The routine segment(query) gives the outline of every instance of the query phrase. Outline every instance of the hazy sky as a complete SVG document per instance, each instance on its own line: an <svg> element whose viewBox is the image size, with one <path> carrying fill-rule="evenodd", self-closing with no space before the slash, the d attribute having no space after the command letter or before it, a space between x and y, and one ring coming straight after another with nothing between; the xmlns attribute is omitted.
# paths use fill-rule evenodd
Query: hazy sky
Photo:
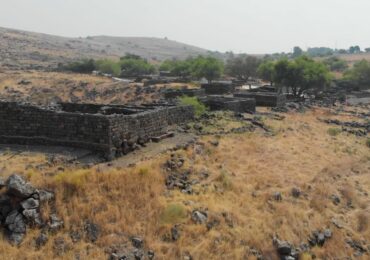
<svg viewBox="0 0 370 260"><path fill-rule="evenodd" d="M267 53L289 51L296 45L306 48L316 46L325 46L335 48L347 48L351 45L358 44L363 48L370 47L370 0L0 0L0 27L8 27L71 37L94 35L167 37L172 40L183 42L212 50L254 53Z"/></svg>

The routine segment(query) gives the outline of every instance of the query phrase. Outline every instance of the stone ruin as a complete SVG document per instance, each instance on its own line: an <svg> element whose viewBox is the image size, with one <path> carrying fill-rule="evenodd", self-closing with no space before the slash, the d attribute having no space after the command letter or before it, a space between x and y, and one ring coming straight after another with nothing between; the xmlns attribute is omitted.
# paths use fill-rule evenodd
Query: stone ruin
<svg viewBox="0 0 370 260"><path fill-rule="evenodd" d="M108 160L129 152L135 149L138 145L142 145L154 138L166 134L170 125L186 122L194 118L194 110L192 106L154 105L131 106L66 103L61 103L51 106L38 106L15 102L0 102L0 143L7 144L48 145L68 146L87 149L100 153Z"/></svg>
<svg viewBox="0 0 370 260"><path fill-rule="evenodd" d="M234 97L243 98L251 98L255 99L256 103L256 106L275 107L280 107L284 105L285 105L287 98L286 100L286 95L281 94L274 92L257 92L241 91L237 93L234 93Z"/></svg>
<svg viewBox="0 0 370 260"><path fill-rule="evenodd" d="M239 113L246 113L244 112L254 113L256 110L256 100L252 98L243 98L233 97L223 96L211 95L204 97L200 98L200 101L206 105L211 111L218 110L227 110Z"/></svg>
<svg viewBox="0 0 370 260"><path fill-rule="evenodd" d="M235 85L231 83L215 82L212 83L204 84L201 85L201 89L205 89L204 90L207 95L224 95L231 94L235 92L236 85Z"/></svg>
<svg viewBox="0 0 370 260"><path fill-rule="evenodd" d="M197 97L202 97L206 95L205 90L203 89L189 89L183 88L185 89L168 89L165 91L164 92L164 98L168 100L175 99L182 96Z"/></svg>

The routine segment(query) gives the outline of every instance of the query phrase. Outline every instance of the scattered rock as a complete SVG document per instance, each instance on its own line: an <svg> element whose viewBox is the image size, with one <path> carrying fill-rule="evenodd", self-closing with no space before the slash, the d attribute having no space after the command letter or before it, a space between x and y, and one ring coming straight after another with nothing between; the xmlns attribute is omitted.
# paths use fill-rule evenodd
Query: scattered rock
<svg viewBox="0 0 370 260"><path fill-rule="evenodd" d="M273 195L274 200L277 201L282 201L283 197L282 199L282 195L281 192L275 192Z"/></svg>
<svg viewBox="0 0 370 260"><path fill-rule="evenodd" d="M55 196L53 192L45 190L39 190L38 193L40 201L41 202L47 202L53 200L54 200Z"/></svg>
<svg viewBox="0 0 370 260"><path fill-rule="evenodd" d="M203 224L207 221L208 215L206 212L197 210L194 210L192 213L191 217L194 222L198 224Z"/></svg>
<svg viewBox="0 0 370 260"><path fill-rule="evenodd" d="M55 214L51 214L50 217L48 225L50 231L54 233L58 231L63 228L64 224L64 222L58 218L59 217Z"/></svg>
<svg viewBox="0 0 370 260"><path fill-rule="evenodd" d="M180 234L179 227L180 226L176 225L172 227L171 230L171 238L173 241L177 241L180 237Z"/></svg>
<svg viewBox="0 0 370 260"><path fill-rule="evenodd" d="M210 144L216 147L220 146L219 145L219 141L217 140L213 140L209 141Z"/></svg>
<svg viewBox="0 0 370 260"><path fill-rule="evenodd" d="M301 190L298 188L294 187L294 189L293 187L291 193L294 198L299 198L301 194Z"/></svg>
<svg viewBox="0 0 370 260"><path fill-rule="evenodd" d="M325 229L324 232L319 231L319 230L312 232L313 233L309 236L308 241L311 246L321 246L321 247L325 244L326 240L331 238L332 237L332 233L330 229Z"/></svg>
<svg viewBox="0 0 370 260"><path fill-rule="evenodd" d="M339 205L341 201L339 196L338 196L334 194L332 195L330 196L332 197L330 197L334 205Z"/></svg>
<svg viewBox="0 0 370 260"><path fill-rule="evenodd" d="M91 242L96 242L99 236L100 236L101 230L99 226L99 225L93 223L89 221L88 220L85 224L85 229L87 241L88 239Z"/></svg>
<svg viewBox="0 0 370 260"><path fill-rule="evenodd" d="M132 239L131 237L131 241L133 246L134 247L139 249L143 247L144 242L141 238L137 237L133 237Z"/></svg>
<svg viewBox="0 0 370 260"><path fill-rule="evenodd" d="M70 250L70 247L66 242L63 237L58 237L54 239L53 249L56 256L61 256L66 253L66 252Z"/></svg>
<svg viewBox="0 0 370 260"><path fill-rule="evenodd" d="M40 249L40 248L46 244L48 240L48 236L47 234L42 232L35 240L36 248Z"/></svg>

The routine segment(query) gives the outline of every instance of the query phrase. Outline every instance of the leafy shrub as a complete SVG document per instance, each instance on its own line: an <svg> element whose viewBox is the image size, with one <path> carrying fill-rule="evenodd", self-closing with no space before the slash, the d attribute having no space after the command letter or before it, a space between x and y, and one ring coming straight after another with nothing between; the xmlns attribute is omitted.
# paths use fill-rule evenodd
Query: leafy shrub
<svg viewBox="0 0 370 260"><path fill-rule="evenodd" d="M161 221L162 222L166 224L174 224L183 221L186 217L186 209L180 204L169 204L164 210L161 215L160 217Z"/></svg>
<svg viewBox="0 0 370 260"><path fill-rule="evenodd" d="M180 104L183 105L189 105L193 106L195 111L195 115L198 117L205 113L207 110L206 106L197 99L199 98L194 97L182 96L184 97L180 97Z"/></svg>
<svg viewBox="0 0 370 260"><path fill-rule="evenodd" d="M339 135L342 131L341 129L337 128L329 128L328 131L327 131L330 136L335 136Z"/></svg>
<svg viewBox="0 0 370 260"><path fill-rule="evenodd" d="M93 59L88 59L90 60L85 60L78 62L74 62L69 64L64 67L65 70L74 72L79 73L90 73L96 69L95 63Z"/></svg>
<svg viewBox="0 0 370 260"><path fill-rule="evenodd" d="M96 69L103 73L112 74L112 75L117 77L120 76L121 70L119 63L115 62L111 60L100 60L96 62Z"/></svg>

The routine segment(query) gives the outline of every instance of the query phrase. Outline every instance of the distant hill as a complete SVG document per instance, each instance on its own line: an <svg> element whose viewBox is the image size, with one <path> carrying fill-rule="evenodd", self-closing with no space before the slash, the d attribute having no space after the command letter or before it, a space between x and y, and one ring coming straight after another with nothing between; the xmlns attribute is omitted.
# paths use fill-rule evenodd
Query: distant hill
<svg viewBox="0 0 370 260"><path fill-rule="evenodd" d="M174 58L183 59L189 56L205 55L209 52L204 49L189 45L170 40L164 39L144 37L124 37L94 36L83 38L71 38L4 28L0 28L0 66L4 66L16 68L53 68L59 63L63 63L84 58L118 58L128 53L139 55L150 60L157 61Z"/></svg>

